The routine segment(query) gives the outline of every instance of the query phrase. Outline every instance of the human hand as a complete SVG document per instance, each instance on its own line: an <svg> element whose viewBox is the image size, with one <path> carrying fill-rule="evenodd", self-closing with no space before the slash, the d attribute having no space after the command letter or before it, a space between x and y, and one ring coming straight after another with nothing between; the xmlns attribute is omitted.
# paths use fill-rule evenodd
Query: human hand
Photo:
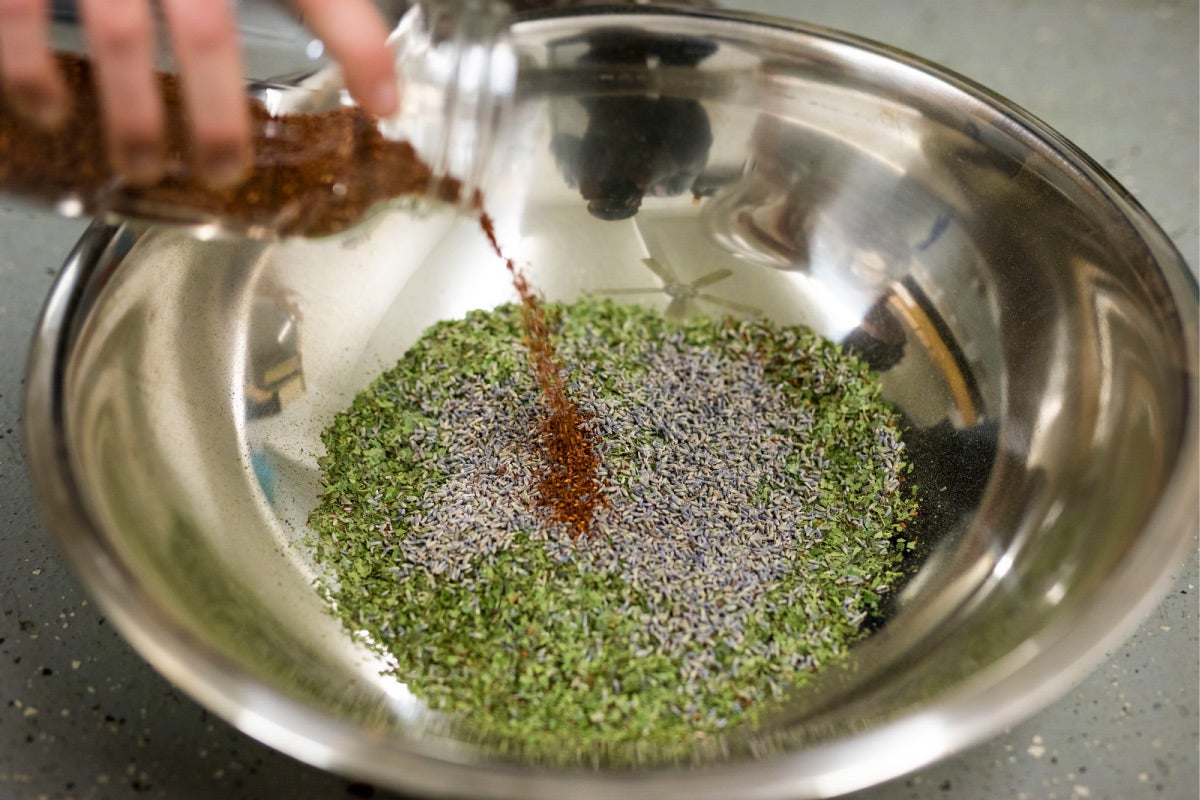
<svg viewBox="0 0 1200 800"><path fill-rule="evenodd" d="M195 164L201 178L215 186L236 185L251 165L250 124L235 17L227 0L159 0L182 83L185 115L189 121ZM109 153L115 170L132 183L149 184L161 178L164 168L166 114L154 72L156 41L151 0L78 0L103 112ZM369 0L292 0L309 27L341 65L348 90L366 111L383 117L394 112L398 104L394 59L386 41L388 31L383 18ZM66 123L70 99L49 47L48 0L0 0L0 81L9 101L34 121L51 128Z"/></svg>

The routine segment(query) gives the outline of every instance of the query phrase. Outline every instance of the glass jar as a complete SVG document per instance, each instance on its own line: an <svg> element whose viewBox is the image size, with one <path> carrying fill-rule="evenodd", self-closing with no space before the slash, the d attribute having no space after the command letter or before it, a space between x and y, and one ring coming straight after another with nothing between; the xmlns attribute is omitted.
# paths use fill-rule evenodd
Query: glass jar
<svg viewBox="0 0 1200 800"><path fill-rule="evenodd" d="M164 68L159 77L167 111L167 168L164 178L152 186L134 186L122 180L111 168L104 145L99 100L91 84L91 65L80 52L83 32L70 3L55 2L53 40L74 101L67 125L50 132L33 127L0 100L0 191L23 200L50 206L65 216L104 215L211 227L216 232L263 237L328 235L351 228L383 206L429 201L474 206L497 141L504 136L517 79L516 58L508 37L508 8L495 0L431 0L410 7L389 40L395 52L402 97L398 114L377 120L355 106L344 89L336 65L318 67L323 47L298 28L277 25L284 13L279 2L240 2L237 14L249 71L262 73L265 65L289 64L287 77L249 82L255 158L247 180L231 189L212 189L195 175L185 126L178 78Z"/></svg>

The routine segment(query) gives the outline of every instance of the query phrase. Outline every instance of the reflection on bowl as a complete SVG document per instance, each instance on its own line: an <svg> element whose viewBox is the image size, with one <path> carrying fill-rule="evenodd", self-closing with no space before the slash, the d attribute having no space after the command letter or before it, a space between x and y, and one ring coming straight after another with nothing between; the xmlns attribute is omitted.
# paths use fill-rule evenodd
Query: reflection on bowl
<svg viewBox="0 0 1200 800"><path fill-rule="evenodd" d="M681 314L752 314L809 326L857 351L880 372L886 395L906 416L914 480L921 486L924 552L881 629L852 650L850 668L825 674L754 731L735 731L684 756L689 769L639 750L635 764L534 765L464 739L455 725L430 712L324 609L306 539L306 517L316 504L320 430L433 322L511 300L512 286L472 220L444 211L380 213L351 237L270 243L203 237L182 229L96 224L78 245L47 306L31 360L26 418L35 482L50 525L85 582L136 648L167 677L246 732L303 760L401 789L498 797L821 796L852 790L916 768L996 732L1039 709L1080 677L1158 598L1168 568L1194 528L1197 502L1196 289L1182 260L1141 208L1082 154L1029 116L959 79L897 53L822 30L711 14L650 12L528 18L513 33L533 89L520 99L521 133L489 179L488 205L504 243L550 300L596 294ZM686 147L630 134L629 125L665 126L664 116L705 131ZM646 144L611 163L588 141L616 136Z"/></svg>

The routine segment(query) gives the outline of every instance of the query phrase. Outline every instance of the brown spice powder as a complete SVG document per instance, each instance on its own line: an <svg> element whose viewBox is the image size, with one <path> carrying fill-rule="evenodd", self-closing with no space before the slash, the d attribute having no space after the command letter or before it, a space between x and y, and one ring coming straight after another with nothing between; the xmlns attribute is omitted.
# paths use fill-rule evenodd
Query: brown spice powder
<svg viewBox="0 0 1200 800"><path fill-rule="evenodd" d="M479 218L483 230L496 254L505 261L521 301L525 344L528 349L532 368L541 392L545 414L541 421L540 442L545 469L538 479L538 500L543 510L555 521L566 526L574 539L589 535L595 511L605 503L598 472L601 462L594 443L585 426L587 419L578 406L567 394L555 345L542 303L515 262L504 254L497 241L493 221L482 211Z"/></svg>
<svg viewBox="0 0 1200 800"><path fill-rule="evenodd" d="M246 179L235 188L213 189L201 182L193 172L180 82L176 76L161 73L158 78L167 113L166 178L150 187L135 187L125 183L113 171L107 156L99 97L93 85L90 62L77 56L59 55L59 63L73 100L66 123L51 132L30 123L0 97L0 188L52 203L77 196L91 212L111 208L146 208L149 213L198 221L206 217L234 220L235 227L260 228L282 235L327 235L348 229L375 204L407 196L433 196L451 203L459 199L460 183L447 178L434 185L434 176L409 143L387 139L379 132L375 118L353 106L326 112L272 116L262 104L249 99L253 133L254 162Z"/></svg>

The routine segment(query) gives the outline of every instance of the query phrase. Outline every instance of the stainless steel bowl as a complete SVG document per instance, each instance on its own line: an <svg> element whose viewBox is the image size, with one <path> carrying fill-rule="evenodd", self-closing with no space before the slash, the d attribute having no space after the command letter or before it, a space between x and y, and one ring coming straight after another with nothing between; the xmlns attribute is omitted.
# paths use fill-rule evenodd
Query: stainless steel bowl
<svg viewBox="0 0 1200 800"><path fill-rule="evenodd" d="M431 322L512 299L509 279L470 219L448 212L380 214L351 235L318 241L256 242L139 224L93 225L67 263L45 310L31 356L26 415L31 465L44 514L80 577L130 642L169 679L245 732L302 760L403 790L490 797L832 796L910 771L1012 726L1066 691L1162 596L1165 576L1197 524L1197 289L1183 260L1132 197L1083 154L1036 119L964 79L906 55L822 29L714 13L612 12L525 19L513 32L529 80L517 110L522 132L495 161L487 201L506 245L552 299L599 292L679 313L753 313L807 325L858 348L880 368L887 394L906 414L924 500L927 549L880 630L852 650L849 669L832 671L756 730L737 731L674 762L645 751L629 762L531 763L467 740L429 715L322 607L305 541L305 517L317 500L319 431ZM586 152L621 152L622 161L598 165ZM611 145L649 141L647 153Z"/></svg>

